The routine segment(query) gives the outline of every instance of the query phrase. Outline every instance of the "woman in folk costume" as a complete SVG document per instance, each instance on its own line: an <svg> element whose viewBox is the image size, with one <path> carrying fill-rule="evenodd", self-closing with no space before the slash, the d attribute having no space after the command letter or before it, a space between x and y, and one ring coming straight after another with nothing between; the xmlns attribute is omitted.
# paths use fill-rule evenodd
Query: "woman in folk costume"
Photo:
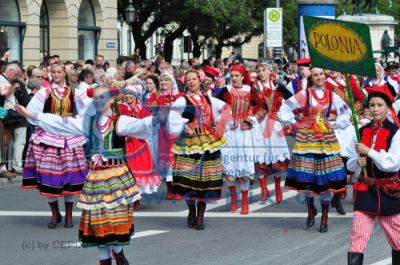
<svg viewBox="0 0 400 265"><path fill-rule="evenodd" d="M153 165L153 162L150 150L146 140L132 137L126 137L126 153L129 167L135 178L141 194L151 194L156 193L160 184L160 179ZM120 114L141 119L151 115L150 112L143 107L139 99L136 98L138 89L133 86L140 86L140 84L127 86L123 91L124 97L123 102L118 105ZM134 206L137 211L140 207L140 201L136 201Z"/></svg>
<svg viewBox="0 0 400 265"><path fill-rule="evenodd" d="M143 139L151 136L154 122L152 116L141 119L116 114L114 110L115 98L119 93L119 89L111 89L107 86L102 85L94 91L93 103L89 106L84 118L64 118L57 115L38 112L31 112L19 106L18 110L34 125L44 128L48 131L66 136L77 135L88 138L91 152L90 172L87 176L86 181L79 200L78 207L82 209L79 233L79 238L83 247L98 246L101 265L111 265L111 249L117 265L125 265L129 264L124 255L122 245L128 245L134 230L133 213L133 205L135 201L140 199L140 193L126 161L126 156L124 152L126 136Z"/></svg>
<svg viewBox="0 0 400 265"><path fill-rule="evenodd" d="M256 66L256 70L258 75L258 80L253 84L253 88L261 99L268 105L268 114L264 120L260 123L255 123L253 131L253 140L256 165L256 172L260 170L261 176L258 178L262 192L260 200L265 201L269 195L269 191L266 184L266 178L269 174L269 166L272 165L275 185L275 192L276 202L279 203L282 201L281 178L287 170L288 162L290 158L290 154L283 129L281 124L277 118L277 114L284 99L290 98L293 95L283 86L276 86L271 79L272 66L266 63L261 63Z"/></svg>
<svg viewBox="0 0 400 265"><path fill-rule="evenodd" d="M74 195L81 193L88 170L83 146L86 142L85 137L76 135L65 136L59 135L57 131L50 132L38 125L29 142L23 173L23 178L22 189L38 188L40 195L47 197L51 210L52 216L47 228L55 228L62 220L58 205L58 199L64 196L66 214L65 219L65 227L73 227L72 214L74 199ZM43 87L37 92L26 108L31 112L42 113L50 113L56 115L61 118L77 116L84 106L84 102L88 97L79 93L65 83L65 75L64 66L60 65L54 65L51 69L52 82L47 87Z"/></svg>
<svg viewBox="0 0 400 265"><path fill-rule="evenodd" d="M393 96L386 87L385 89L377 88L370 91L368 98L368 105L373 121L360 129L361 139L361 143L356 143L354 136L352 146L352 154L347 164L348 168L358 176L358 182L354 183L354 188L356 191L353 222L350 240L350 250L348 253L348 265L359 265L363 264L363 258L369 238L373 230L375 220L378 220L392 249L392 264L400 264L400 179L398 175L400 168L400 135L398 121L393 122L387 118L392 106ZM361 167L367 168L361 172ZM365 170L368 175L364 175Z"/></svg>
<svg viewBox="0 0 400 265"><path fill-rule="evenodd" d="M152 137L153 159L155 159L155 166L157 167L159 175L165 179L167 187L167 200L175 199L179 200L181 198L179 194L174 195L172 191L172 165L173 155L171 149L174 141L176 137L168 133L167 128L165 123L160 123L154 131L155 135ZM183 94L179 92L176 81L170 73L165 72L161 74L159 78L160 84L160 88L158 92L151 95L148 100L147 105L151 107L153 113L166 112L162 116L168 115L169 110L171 105Z"/></svg>
<svg viewBox="0 0 400 265"><path fill-rule="evenodd" d="M384 70L382 66L378 63L375 63L376 74L377 78L376 79L372 78L367 78L364 82L363 86L367 92L368 93L376 88L379 88L384 89L384 86L388 88L393 97L396 97L398 92L398 85L391 81L389 82L388 78L384 75Z"/></svg>
<svg viewBox="0 0 400 265"><path fill-rule="evenodd" d="M265 105L258 96L256 92L248 85L249 81L249 77L244 67L235 64L230 70L231 80L231 84L222 89L218 97L229 104L232 109L232 119L230 128L224 133L227 140L227 146L222 149L223 170L231 196L230 209L233 212L237 210L237 199L235 187L237 181L239 181L241 190L242 202L241 214L249 214L249 208L248 200L249 180L254 179L255 169L254 152L252 134L253 124L257 122L261 122L264 118L266 114L266 109Z"/></svg>
<svg viewBox="0 0 400 265"><path fill-rule="evenodd" d="M333 128L346 128L349 124L349 111L347 106L339 96L325 87L325 77L324 70L320 68L311 68L311 80L313 85L305 90L301 91L283 103L279 113L279 119L287 125L293 125L298 129L295 136L292 154L285 184L286 188L295 190L306 193L306 200L308 208L308 215L306 223L307 227L313 226L315 221L314 218L317 213L314 203L314 195L319 195L321 200L322 216L319 232L327 232L328 228L327 224L328 216L329 204L331 196L331 192L343 192L346 188L346 175L343 163L340 156L340 147L338 143ZM297 123L293 111L301 107L304 117ZM331 110L337 111L337 118L335 122L330 122L328 119Z"/></svg>
<svg viewBox="0 0 400 265"><path fill-rule="evenodd" d="M181 97L174 102L168 119L169 123L174 122L188 123L183 131L176 140L172 148L174 154L173 167L173 192L180 195L186 199L189 211L187 221L188 227L198 230L204 229L204 223L203 219L207 202L220 199L223 185L221 153L220 149L226 140L222 136L224 125L220 123L217 130L216 125L220 118L226 116L230 110L229 105L222 101L208 95L204 95L201 91L201 73L195 70L189 70L185 75L185 80L188 90L185 96Z"/></svg>

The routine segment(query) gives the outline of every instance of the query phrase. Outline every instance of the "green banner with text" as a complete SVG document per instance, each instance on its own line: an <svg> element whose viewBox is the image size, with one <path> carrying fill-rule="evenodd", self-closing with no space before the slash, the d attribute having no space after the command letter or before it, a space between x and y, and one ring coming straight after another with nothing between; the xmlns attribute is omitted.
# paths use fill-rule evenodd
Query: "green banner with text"
<svg viewBox="0 0 400 265"><path fill-rule="evenodd" d="M376 77L376 73L371 44L370 30L368 25L360 23L350 22L308 16L304 16L304 27L312 66L319 67L344 73L359 75L363 76Z"/></svg>

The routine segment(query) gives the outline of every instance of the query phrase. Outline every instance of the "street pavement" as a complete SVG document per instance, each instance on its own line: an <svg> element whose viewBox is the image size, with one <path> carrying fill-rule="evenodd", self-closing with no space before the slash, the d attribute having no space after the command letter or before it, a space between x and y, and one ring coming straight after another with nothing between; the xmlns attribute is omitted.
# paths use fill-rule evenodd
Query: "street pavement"
<svg viewBox="0 0 400 265"><path fill-rule="evenodd" d="M306 208L302 196L292 191L284 190L284 201L280 204L275 204L274 197L265 203L259 202L260 190L257 184L251 187L251 214L243 216L239 214L240 209L235 213L229 213L225 193L220 203L208 205L208 209L205 215L206 229L202 231L190 229L186 226L186 205L184 201L165 201L165 184L155 197L142 199L142 208L135 213L135 235L130 244L124 251L131 264L149 265L204 264L210 265L241 264L259 265L272 264L293 264L306 265L347 264L347 254L352 221L351 190L343 203L347 214L341 217L331 208L328 225L329 231L323 234L318 232L320 221L319 213L313 228L305 228ZM65 229L62 225L52 230L47 228L50 212L46 199L39 196L36 190L20 190L20 182L10 183L0 179L0 264L14 264L21 265L44 264L70 265L74 264L89 265L98 264L97 248L81 248L77 239L80 209L74 208L74 228ZM391 250L379 225L376 224L364 258L364 264L382 265L391 264L390 258ZM272 178L268 178L270 192L274 195L274 187ZM65 207L60 203L62 212ZM320 213L320 206L317 203L317 208Z"/></svg>

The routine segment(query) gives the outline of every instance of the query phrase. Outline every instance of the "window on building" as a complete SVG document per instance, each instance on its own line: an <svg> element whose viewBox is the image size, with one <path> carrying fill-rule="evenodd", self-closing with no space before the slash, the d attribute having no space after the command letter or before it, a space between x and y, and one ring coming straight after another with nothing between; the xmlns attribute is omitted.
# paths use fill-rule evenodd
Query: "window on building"
<svg viewBox="0 0 400 265"><path fill-rule="evenodd" d="M215 50L215 46L210 44L208 44L207 47L207 57L211 56L215 56L216 52Z"/></svg>
<svg viewBox="0 0 400 265"><path fill-rule="evenodd" d="M97 52L98 39L100 32L100 28L96 27L96 23L95 12L92 2L89 0L82 0L79 10L78 25L78 55L80 59L94 59Z"/></svg>
<svg viewBox="0 0 400 265"><path fill-rule="evenodd" d="M0 56L4 56L3 55L5 51L10 50L11 54L8 59L9 61L16 60L22 62L22 44L24 31L25 27L25 23L20 23L20 15L19 8L17 0L0 0Z"/></svg>
<svg viewBox="0 0 400 265"><path fill-rule="evenodd" d="M232 51L233 51L235 55L235 59L240 60L242 59L242 46L240 46L234 47L236 46L232 47Z"/></svg>
<svg viewBox="0 0 400 265"><path fill-rule="evenodd" d="M46 1L43 1L42 4L40 14L40 49L41 59L42 59L50 54L49 35L49 20L48 11L46 3Z"/></svg>
<svg viewBox="0 0 400 265"><path fill-rule="evenodd" d="M264 58L264 44L262 41L258 46L258 58Z"/></svg>

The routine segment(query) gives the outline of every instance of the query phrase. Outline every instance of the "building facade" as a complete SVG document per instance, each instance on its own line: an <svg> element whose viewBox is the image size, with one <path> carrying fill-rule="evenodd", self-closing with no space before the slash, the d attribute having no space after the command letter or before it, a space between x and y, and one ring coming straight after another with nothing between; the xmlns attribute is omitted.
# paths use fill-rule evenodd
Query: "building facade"
<svg viewBox="0 0 400 265"><path fill-rule="evenodd" d="M96 54L103 54L106 60L115 61L118 55L119 45L117 11L117 0L0 0L0 53L3 54L8 48L11 52L10 60L18 60L26 66L31 64L38 65L46 55L59 55L63 61L69 60L74 61L78 59L94 59Z"/></svg>

